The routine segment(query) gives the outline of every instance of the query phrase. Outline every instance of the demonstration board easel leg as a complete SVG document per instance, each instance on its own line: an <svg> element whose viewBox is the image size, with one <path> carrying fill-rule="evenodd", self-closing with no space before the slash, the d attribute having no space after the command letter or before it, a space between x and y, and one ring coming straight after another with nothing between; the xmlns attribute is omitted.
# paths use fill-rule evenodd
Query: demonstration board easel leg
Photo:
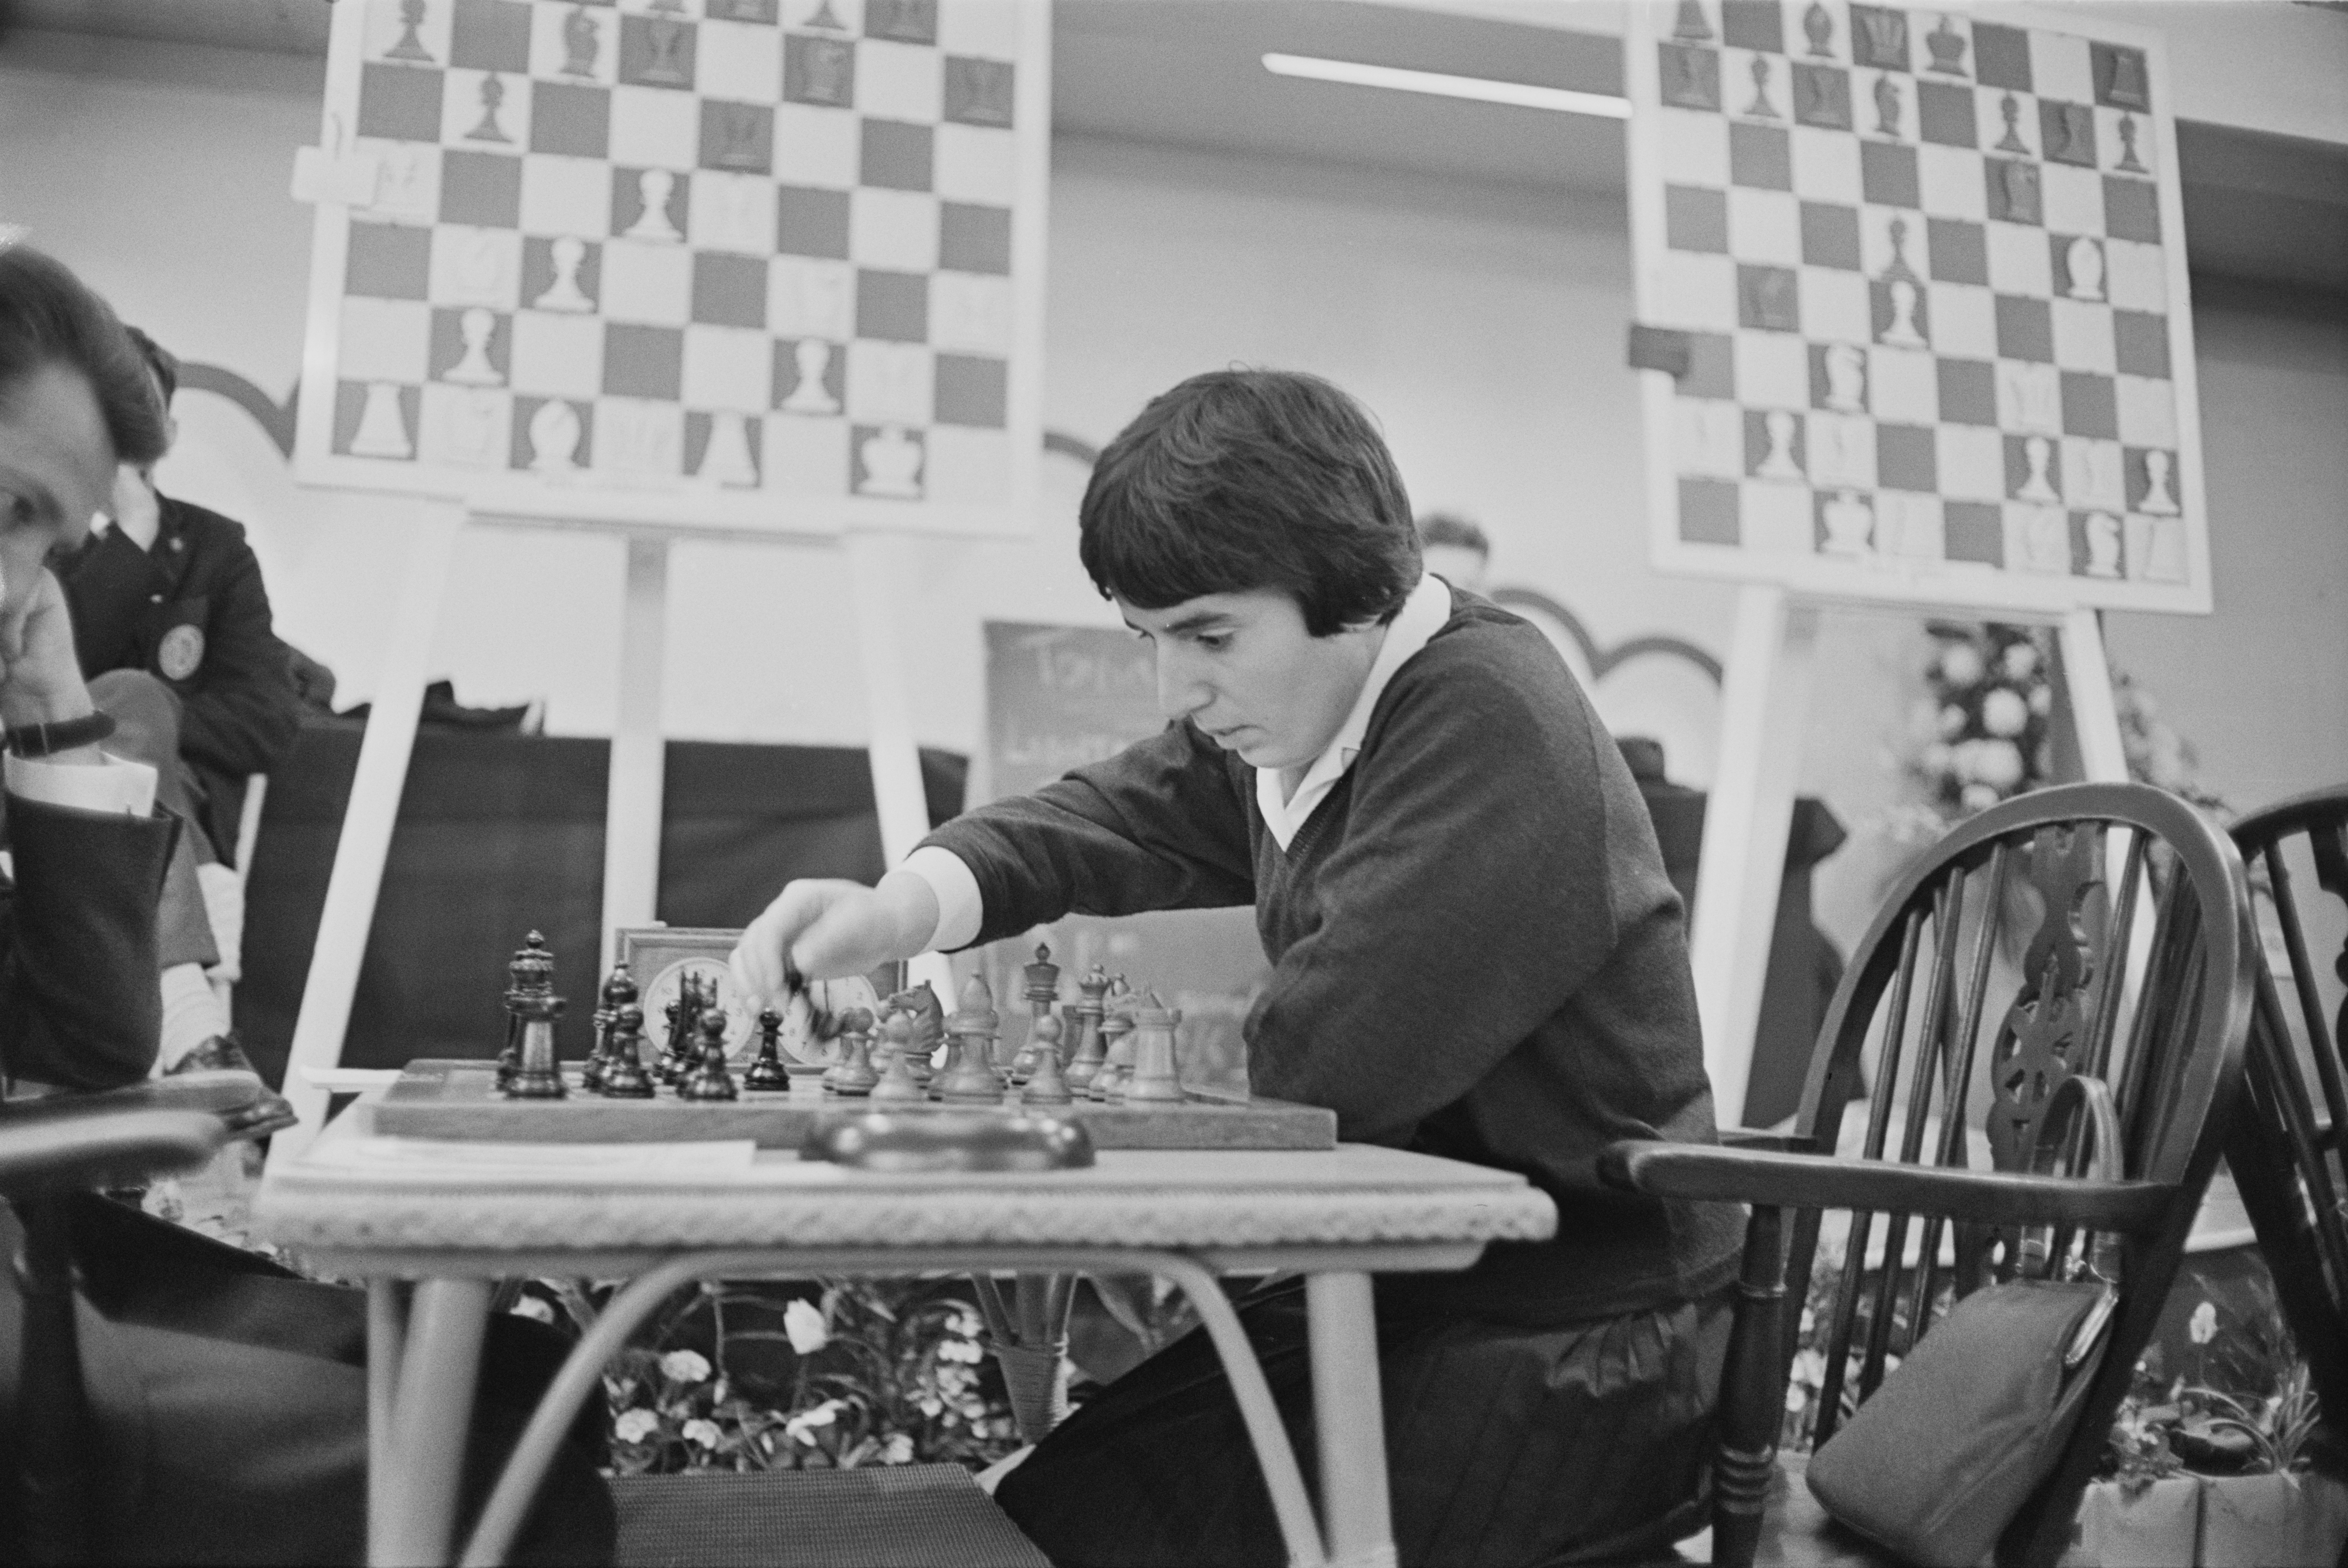
<svg viewBox="0 0 2348 1568"><path fill-rule="evenodd" d="M617 959L615 931L622 926L645 926L656 918L664 783L663 716L669 542L662 538L631 537L626 542L626 574L621 638L616 725L610 750L602 905L602 973Z"/></svg>
<svg viewBox="0 0 2348 1568"><path fill-rule="evenodd" d="M1723 1128L1741 1125L1780 889L1806 726L1818 623L1818 609L1769 585L1741 588L1724 685L1722 744L1704 821L1691 940L1691 958L1716 1119Z"/></svg>
<svg viewBox="0 0 2348 1568"><path fill-rule="evenodd" d="M885 865L893 870L930 831L928 810L911 714L909 689L900 639L903 617L893 614L894 599L916 580L918 563L909 537L860 533L846 540L870 726L868 751ZM912 962L909 984L927 979L949 1007L954 997L951 968L942 955L926 955Z"/></svg>
<svg viewBox="0 0 2348 1568"><path fill-rule="evenodd" d="M2074 719L2085 781L2127 782L2129 777L2098 611L2084 608L2072 610L2056 628L2066 694Z"/></svg>
<svg viewBox="0 0 2348 1568"><path fill-rule="evenodd" d="M421 505L411 529L388 641L351 787L283 1085L301 1120L272 1139L271 1162L291 1158L304 1150L324 1124L329 1092L309 1081L306 1070L335 1068L339 1059L410 758L440 609L465 512L459 504Z"/></svg>

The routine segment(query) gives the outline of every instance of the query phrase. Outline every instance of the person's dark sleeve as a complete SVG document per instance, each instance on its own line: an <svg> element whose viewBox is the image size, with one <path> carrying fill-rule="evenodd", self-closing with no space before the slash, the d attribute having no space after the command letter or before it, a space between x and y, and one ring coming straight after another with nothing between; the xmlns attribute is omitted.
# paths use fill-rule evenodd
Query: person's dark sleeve
<svg viewBox="0 0 2348 1568"><path fill-rule="evenodd" d="M160 1022L156 907L178 824L166 814L143 819L97 814L31 802L11 796L6 804L16 879L0 933L0 1061L9 1077L77 1089L104 1089L146 1078L158 1049Z"/></svg>
<svg viewBox="0 0 2348 1568"><path fill-rule="evenodd" d="M1580 700L1454 657L1435 673L1407 668L1390 691L1395 704L1354 772L1350 830L1320 874L1321 924L1282 954L1247 1022L1252 1086L1258 1093L1334 1109L1344 1140L1401 1142L1424 1118L1458 1099L1586 983L1612 955L1618 930L1610 888L1609 834L1596 748L1609 741Z"/></svg>
<svg viewBox="0 0 2348 1568"><path fill-rule="evenodd" d="M994 941L1074 913L1114 916L1155 910L1249 904L1254 898L1246 800L1219 750L1186 723L1179 723L1102 762L1075 771L1029 795L989 803L947 822L924 841L952 851L970 867L981 890L984 913L978 943Z"/></svg>
<svg viewBox="0 0 2348 1568"><path fill-rule="evenodd" d="M301 706L285 645L274 634L271 607L256 556L240 535L228 542L223 570L213 587L202 670L182 692L181 749L196 763L234 777L272 770L290 753L300 726Z"/></svg>

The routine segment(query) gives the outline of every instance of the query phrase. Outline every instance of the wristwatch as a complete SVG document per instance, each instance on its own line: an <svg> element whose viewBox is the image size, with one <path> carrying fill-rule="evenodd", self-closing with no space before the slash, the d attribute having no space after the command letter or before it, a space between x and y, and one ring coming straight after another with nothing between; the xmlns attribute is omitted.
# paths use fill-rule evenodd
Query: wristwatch
<svg viewBox="0 0 2348 1568"><path fill-rule="evenodd" d="M96 710L79 718L52 722L34 722L8 726L5 743L9 753L21 758L41 758L101 741L115 733L116 720L103 710Z"/></svg>

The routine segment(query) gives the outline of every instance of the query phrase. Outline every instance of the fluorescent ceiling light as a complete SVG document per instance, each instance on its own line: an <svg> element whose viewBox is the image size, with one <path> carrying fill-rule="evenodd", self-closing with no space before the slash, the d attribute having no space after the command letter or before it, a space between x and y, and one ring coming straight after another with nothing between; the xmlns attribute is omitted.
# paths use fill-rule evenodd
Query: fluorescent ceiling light
<svg viewBox="0 0 2348 1568"><path fill-rule="evenodd" d="M1628 119L1631 108L1625 98L1508 81L1279 53L1263 54L1262 62L1268 71L1282 76L1436 95L1558 111Z"/></svg>

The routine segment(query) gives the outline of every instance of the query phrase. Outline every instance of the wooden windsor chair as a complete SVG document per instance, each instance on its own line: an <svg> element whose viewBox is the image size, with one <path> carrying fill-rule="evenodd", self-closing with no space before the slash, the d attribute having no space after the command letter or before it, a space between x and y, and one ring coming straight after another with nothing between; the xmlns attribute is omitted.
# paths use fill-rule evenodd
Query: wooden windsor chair
<svg viewBox="0 0 2348 1568"><path fill-rule="evenodd" d="M2292 992L2287 1002L2267 965L2260 965L2247 1061L2246 1089L2226 1144L2226 1155L2275 1283L2278 1299L2305 1357L2326 1418L2337 1431L2348 1430L2348 1081L2343 1057L2348 1044L2348 785L2297 797L2243 818L2231 833L2248 865L2263 871ZM2329 965L2337 985L2322 978L2326 914L2341 943ZM2337 998L2327 1016L2326 989Z"/></svg>
<svg viewBox="0 0 2348 1568"><path fill-rule="evenodd" d="M1778 1455L1801 1317L1815 1267L1834 1284L1816 1317L1823 1334L1821 1386L1807 1403L1812 1440L1822 1444L1929 1328L1941 1298L2036 1272L2087 1239L2114 1266L2117 1294L2102 1357L2059 1458L2003 1532L1998 1562L2051 1566L2062 1553L2113 1417L2166 1297L2228 1126L2251 1011L2253 941L2241 861L2227 840L2174 796L2135 785L2075 785L2036 793L1987 810L1951 833L1900 880L1878 913L1828 1008L1792 1138L1729 1135L1723 1147L1619 1142L1601 1161L1605 1181L1649 1194L1752 1204L1733 1336L1723 1377L1714 1502L1714 1562L1880 1562L1869 1543L1830 1523L1801 1483L1802 1460ZM2104 1079L2118 1108L2124 1181L2029 1174L2041 1124L2061 1083L2076 1075ZM1818 1254L1828 1211L1849 1213L1840 1260ZM1844 1136L1845 1111L1864 1094L1864 1062L1877 1088L1855 1140Z"/></svg>

